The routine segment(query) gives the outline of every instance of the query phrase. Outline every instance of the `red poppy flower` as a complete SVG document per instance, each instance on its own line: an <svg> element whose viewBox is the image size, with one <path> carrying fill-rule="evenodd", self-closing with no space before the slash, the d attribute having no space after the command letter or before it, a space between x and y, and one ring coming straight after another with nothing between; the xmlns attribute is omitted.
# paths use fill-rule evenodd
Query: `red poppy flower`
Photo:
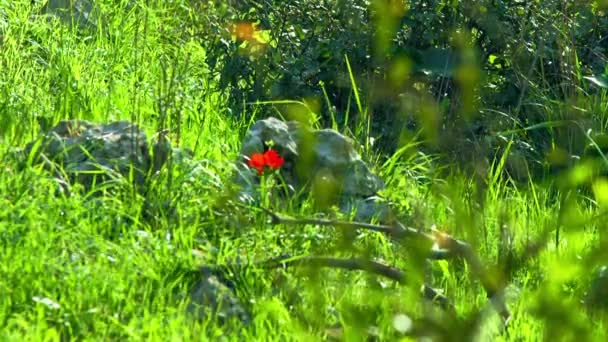
<svg viewBox="0 0 608 342"><path fill-rule="evenodd" d="M263 153L254 153L249 157L248 165L252 168L256 168L258 175L262 175L264 171L266 166L273 170L280 168L284 163L284 159L275 151L270 149Z"/></svg>
<svg viewBox="0 0 608 342"><path fill-rule="evenodd" d="M266 165L272 169L276 169L280 168L283 164L284 163L284 159L275 151L271 149L270 149L264 153L264 157Z"/></svg>
<svg viewBox="0 0 608 342"><path fill-rule="evenodd" d="M248 164L251 168L253 168L257 169L258 176L259 175L263 174L265 163L265 159L264 154L260 153L253 153L249 159Z"/></svg>

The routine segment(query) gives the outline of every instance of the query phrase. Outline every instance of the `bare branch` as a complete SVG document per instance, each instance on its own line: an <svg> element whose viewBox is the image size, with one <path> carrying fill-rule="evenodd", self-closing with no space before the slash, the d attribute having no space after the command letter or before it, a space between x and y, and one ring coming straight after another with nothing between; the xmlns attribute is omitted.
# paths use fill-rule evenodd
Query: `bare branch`
<svg viewBox="0 0 608 342"><path fill-rule="evenodd" d="M396 268L370 260L358 258L347 259L339 258L315 256L293 257L285 255L260 263L265 268L273 268L293 266L324 267L338 268L348 270L358 270L370 272L374 274L382 276L403 284L406 279L404 272ZM454 313L455 308L449 299L430 286L424 284L421 290L422 295L426 299L436 303L444 309Z"/></svg>
<svg viewBox="0 0 608 342"><path fill-rule="evenodd" d="M419 231L413 228L406 227L400 224L392 226L388 225L379 225L357 222L308 218L293 218L279 215L266 208L260 208L271 217L271 224L304 225L314 225L336 227L341 227L355 229L363 229L380 232L399 240L410 237L420 237L432 242L434 238L430 235Z"/></svg>
<svg viewBox="0 0 608 342"><path fill-rule="evenodd" d="M379 225L357 222L307 218L294 218L282 216L266 208L260 208L270 216L272 224L303 225L312 225L358 229L364 229L385 234L399 241L408 238L417 238L427 242L432 246L428 258L432 259L461 258L465 260L470 267L472 272L480 281L486 292L488 297L497 311L502 317L505 324L510 320L510 313L504 301L504 287L496 282L488 273L482 262L468 243L454 238L448 234L433 229L432 234L425 233L417 229L405 226L396 220L394 225Z"/></svg>

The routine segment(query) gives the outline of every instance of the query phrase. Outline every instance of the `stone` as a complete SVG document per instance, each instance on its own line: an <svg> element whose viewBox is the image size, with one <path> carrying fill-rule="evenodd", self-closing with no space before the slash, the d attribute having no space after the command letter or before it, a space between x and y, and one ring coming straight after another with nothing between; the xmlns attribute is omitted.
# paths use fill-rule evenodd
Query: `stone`
<svg viewBox="0 0 608 342"><path fill-rule="evenodd" d="M599 268L595 273L590 286L589 290L587 294L586 303L589 307L594 308L608 308L608 266L604 265Z"/></svg>
<svg viewBox="0 0 608 342"><path fill-rule="evenodd" d="M227 323L233 320L237 320L245 325L251 321L250 314L246 311L232 289L230 288L217 277L209 272L205 272L203 267L202 277L193 289L187 309L188 312L194 316L194 318L200 321L206 321L209 319L217 319L220 324Z"/></svg>
<svg viewBox="0 0 608 342"><path fill-rule="evenodd" d="M271 118L254 123L248 132L242 143L241 151L241 155L250 155L256 152L263 152L266 142L272 140L274 144L282 149L283 155L297 156L298 152L297 140L296 136L300 125L295 122L286 123L271 116Z"/></svg>
<svg viewBox="0 0 608 342"><path fill-rule="evenodd" d="M93 0L48 0L43 9L46 14L59 18L61 21L70 26L74 25L80 29L96 29L100 21L100 13Z"/></svg>
<svg viewBox="0 0 608 342"><path fill-rule="evenodd" d="M343 213L354 213L353 219L356 221L368 221L373 218L377 218L379 222L386 223L390 223L394 219L391 213L389 204L382 198L378 196L371 196L366 198L356 199L342 203L340 208Z"/></svg>
<svg viewBox="0 0 608 342"><path fill-rule="evenodd" d="M25 155L34 161L40 161L57 175L68 175L70 183L80 183L88 190L95 184L99 184L109 180L121 178L129 179L132 175L135 185L143 185L147 175L151 172L158 171L166 161L171 152L165 141L150 146L146 133L137 126L127 121L121 121L104 124L97 124L82 120L61 121L38 139L28 144L25 149Z"/></svg>
<svg viewBox="0 0 608 342"><path fill-rule="evenodd" d="M375 201L380 190L384 188L384 182L373 173L357 151L353 141L337 131L329 129L321 129L317 130L307 127L296 121L285 122L273 117L253 123L243 140L238 163L236 181L241 186L242 192L241 197L254 199L258 190L259 176L247 166L247 157L255 153L261 153L270 148L274 149L286 160L280 171L282 177L290 188L295 192L312 192L315 198L322 197L324 206L336 205L343 211L350 213L355 212L355 218L367 221L380 212L388 210L386 204ZM324 190L332 194L320 194Z"/></svg>

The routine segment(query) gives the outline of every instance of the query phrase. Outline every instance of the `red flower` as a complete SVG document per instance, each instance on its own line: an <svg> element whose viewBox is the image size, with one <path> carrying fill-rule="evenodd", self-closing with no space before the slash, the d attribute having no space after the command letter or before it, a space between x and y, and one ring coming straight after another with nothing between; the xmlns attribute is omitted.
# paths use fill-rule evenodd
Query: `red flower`
<svg viewBox="0 0 608 342"><path fill-rule="evenodd" d="M284 159L275 151L271 149L265 152L264 157L267 166L271 168L272 169L276 169L280 168L283 164L284 163Z"/></svg>
<svg viewBox="0 0 608 342"><path fill-rule="evenodd" d="M248 164L251 167L257 169L258 176L262 174L264 170L265 161L264 154L260 153L253 153L249 159Z"/></svg>
<svg viewBox="0 0 608 342"><path fill-rule="evenodd" d="M251 168L256 168L258 175L262 175L264 171L266 166L273 170L279 168L283 165L284 159L275 151L270 149L263 153L253 153L249 159L248 164Z"/></svg>

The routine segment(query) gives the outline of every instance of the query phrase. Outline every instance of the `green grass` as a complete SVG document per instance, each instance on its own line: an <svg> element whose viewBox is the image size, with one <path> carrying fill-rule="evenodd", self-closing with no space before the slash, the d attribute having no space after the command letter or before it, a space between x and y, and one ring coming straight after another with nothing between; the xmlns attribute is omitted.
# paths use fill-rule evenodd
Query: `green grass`
<svg viewBox="0 0 608 342"><path fill-rule="evenodd" d="M163 1L130 7L124 2L104 2L105 24L88 32L34 15L28 1L0 1L0 116L0 339L5 340L214 340L223 335L235 340L321 340L332 325L343 325L345 340L363 340L369 326L378 327L377 334L385 340L405 339L393 326L394 315L407 314L421 330L441 335L443 339L467 340L478 334L479 340L607 340L606 313L588 311L582 303L595 267L608 259L599 237L605 228L605 212L572 191L511 183L501 172L505 160L500 154L490 170L475 177L457 174L440 177L433 158L417 153L413 143L373 168L388 183L384 195L393 201L401 222L427 230L434 226L472 244L484 262L506 281L512 318L508 331L499 331L496 315L488 308L484 290L461 261L443 261L432 263L432 283L454 302L457 315L451 316L430 308L417 294L423 276L410 245L398 245L376 233L350 234L316 226L272 226L262 211L235 205L230 199L232 165L249 122L232 117L224 106L225 94L212 88L216 81L204 65L205 52L195 40L176 42L181 29L174 13L178 5ZM121 184L112 193L92 195L76 189L69 195L59 192L56 183L39 165L20 167L9 152L37 137L41 127L63 119L83 119L102 122L123 119L139 122L150 134L168 126L173 143L193 149L200 164L194 178L183 165L164 171L154 179L147 197L132 192L129 184ZM196 280L196 266L202 262L216 264L262 260L285 253L300 255L366 256L408 271L408 282L403 286L359 272L295 269L272 271L254 269L238 276L238 292L255 317L250 326L222 325L213 320L198 322L186 313L187 298ZM296 217L315 216L311 199L281 201L271 197L265 202L277 212ZM202 261L192 255L192 249L207 251ZM355 93L358 111L366 112L359 98ZM537 254L528 249L534 242L541 247ZM477 332L474 322L479 318L483 323Z"/></svg>

